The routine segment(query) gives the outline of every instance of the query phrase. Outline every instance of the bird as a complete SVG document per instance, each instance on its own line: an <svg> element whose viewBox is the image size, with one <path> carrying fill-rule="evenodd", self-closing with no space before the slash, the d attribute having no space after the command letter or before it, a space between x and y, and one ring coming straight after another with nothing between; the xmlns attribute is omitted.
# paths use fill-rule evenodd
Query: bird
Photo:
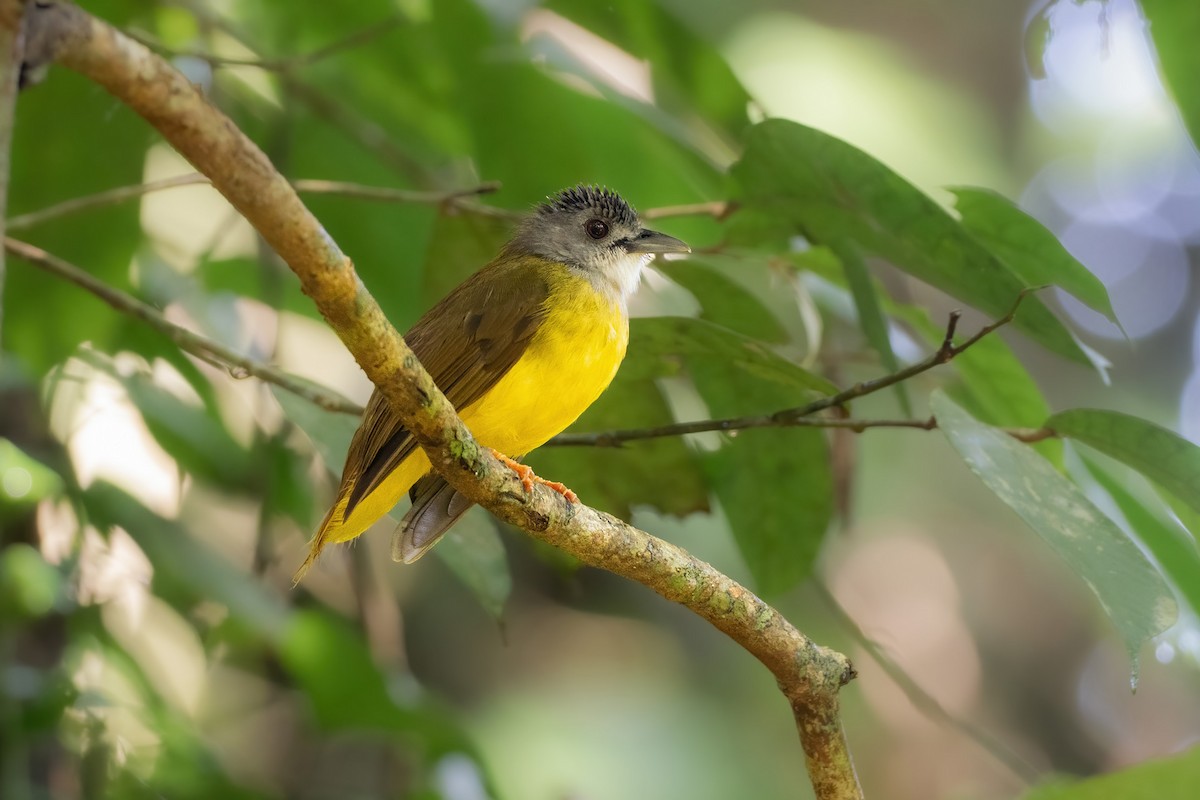
<svg viewBox="0 0 1200 800"><path fill-rule="evenodd" d="M628 301L638 288L644 267L657 255L690 252L689 246L677 238L643 227L636 212L620 195L604 186L581 184L549 196L524 218L497 256L440 300L406 333L404 339L478 441L518 474L526 491L541 482L576 503L575 494L561 484L541 479L518 460L570 426L607 388L625 355L629 336ZM354 540L388 512L408 493L413 503L392 535L392 558L410 564L424 555L471 505L441 477L378 389L374 390L350 444L335 499L309 545L309 553L294 578L297 584L327 545Z"/></svg>

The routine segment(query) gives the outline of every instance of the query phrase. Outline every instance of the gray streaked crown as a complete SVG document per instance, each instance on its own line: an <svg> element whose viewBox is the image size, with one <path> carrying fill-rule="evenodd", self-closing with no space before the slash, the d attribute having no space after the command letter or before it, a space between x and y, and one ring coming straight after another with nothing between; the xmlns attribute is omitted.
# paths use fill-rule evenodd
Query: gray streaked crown
<svg viewBox="0 0 1200 800"><path fill-rule="evenodd" d="M542 215L552 215L564 212L576 212L592 210L603 216L609 221L628 226L638 226L638 215L620 195L606 187L581 184L561 191L539 206L537 211Z"/></svg>

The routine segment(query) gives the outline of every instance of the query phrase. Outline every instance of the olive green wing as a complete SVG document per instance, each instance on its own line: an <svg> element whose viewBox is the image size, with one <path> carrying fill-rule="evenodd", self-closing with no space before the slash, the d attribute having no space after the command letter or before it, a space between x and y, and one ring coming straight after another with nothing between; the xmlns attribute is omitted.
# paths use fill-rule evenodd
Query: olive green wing
<svg viewBox="0 0 1200 800"><path fill-rule="evenodd" d="M545 318L545 303L550 291L544 275L530 258L496 260L461 284L421 318L405 336L406 342L456 409L466 409L494 386L520 358ZM370 399L363 422L353 438L343 472L338 498L347 497L343 518L384 480L418 446L377 389Z"/></svg>

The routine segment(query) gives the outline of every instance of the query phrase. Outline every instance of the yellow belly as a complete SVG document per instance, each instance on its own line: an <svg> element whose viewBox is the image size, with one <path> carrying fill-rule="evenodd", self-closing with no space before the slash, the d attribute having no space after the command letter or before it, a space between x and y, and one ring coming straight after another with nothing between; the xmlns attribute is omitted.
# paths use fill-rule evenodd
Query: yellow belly
<svg viewBox="0 0 1200 800"><path fill-rule="evenodd" d="M628 324L623 309L595 290L585 279L572 276L558 285L546 302L550 311L523 355L497 384L467 408L459 409L462 419L480 443L514 457L526 454L567 428L596 400L612 380L624 356L628 340ZM361 500L342 524L325 532L325 542L343 542L358 536L399 502L417 480L432 468L424 452L418 448L372 492Z"/></svg>

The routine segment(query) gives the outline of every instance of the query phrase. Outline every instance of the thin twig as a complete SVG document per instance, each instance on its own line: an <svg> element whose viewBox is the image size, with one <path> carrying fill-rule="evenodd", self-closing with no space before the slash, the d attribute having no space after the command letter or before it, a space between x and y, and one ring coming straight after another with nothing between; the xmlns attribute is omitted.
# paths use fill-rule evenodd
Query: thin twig
<svg viewBox="0 0 1200 800"><path fill-rule="evenodd" d="M365 44L397 28L406 21L402 15L396 14L332 42L308 53L277 58L243 58L222 56L203 51L170 49L148 36L129 34L133 39L170 58L192 58L203 61L215 67L232 66L252 67L268 71L283 72L311 65L340 52Z"/></svg>
<svg viewBox="0 0 1200 800"><path fill-rule="evenodd" d="M299 380L275 368L244 356L204 336L172 323L157 309L99 280L80 268L30 244L4 237L4 250L48 272L72 282L96 296L116 310L139 319L168 337L181 349L213 365L226 370L233 377L252 376L281 387L329 411L360 415L363 408L336 394Z"/></svg>
<svg viewBox="0 0 1200 800"><path fill-rule="evenodd" d="M653 220L671 217L696 216L710 216L718 220L724 220L734 209L734 204L726 201L711 201L698 203L667 206L646 209L638 213L642 220Z"/></svg>
<svg viewBox="0 0 1200 800"><path fill-rule="evenodd" d="M117 204L121 202L140 197L146 194L172 188L195 185L209 185L208 179L197 172L133 185L113 188L90 195L70 199L46 208L13 217L6 222L9 231L27 229L60 217L94 208Z"/></svg>
<svg viewBox="0 0 1200 800"><path fill-rule="evenodd" d="M458 205L468 199L497 191L501 185L497 182L486 182L472 187L442 191L425 191L373 186L348 182L313 179L298 179L292 184L300 193L337 195L380 202L434 205ZM57 218L89 209L115 204L156 192L179 187L212 184L207 177L197 172L143 183L109 189L98 193L68 200L46 208L13 217L7 223L9 230L27 229Z"/></svg>
<svg viewBox="0 0 1200 800"><path fill-rule="evenodd" d="M818 399L805 405L768 414L677 423L650 428L617 430L595 433L563 434L551 440L546 445L565 446L617 446L625 442L714 431L726 432L768 427L784 427L808 424L800 420L827 409L843 406L850 401L876 392L912 378L937 366L947 363L985 337L1012 321L1025 297L1043 286L1021 291L1009 312L981 329L961 344L954 344L954 338L962 313L956 310L950 314L943 342L937 350L924 359L900 370L872 380L858 383L838 393Z"/></svg>
<svg viewBox="0 0 1200 800"><path fill-rule="evenodd" d="M860 434L870 429L887 428L913 429L931 431L939 428L935 416L924 419L863 419L810 416L805 417L789 417L768 425L751 424L742 426L733 425L729 420L706 420L678 424L682 426L711 426L700 431L689 430L685 433L719 430L735 434L739 431L759 427L799 427L843 429ZM622 447L625 442L641 438L654 438L645 436L623 438L626 432L615 431L610 433L588 434L563 434L549 441L543 447L564 446ZM998 430L1023 443L1036 443L1058 436L1055 431L1044 428L1012 427L999 427ZM659 429L640 429L645 432L663 436L680 435L673 432L658 433ZM776 415L767 415L748 419L770 419ZM679 426L662 426L674 428Z"/></svg>

